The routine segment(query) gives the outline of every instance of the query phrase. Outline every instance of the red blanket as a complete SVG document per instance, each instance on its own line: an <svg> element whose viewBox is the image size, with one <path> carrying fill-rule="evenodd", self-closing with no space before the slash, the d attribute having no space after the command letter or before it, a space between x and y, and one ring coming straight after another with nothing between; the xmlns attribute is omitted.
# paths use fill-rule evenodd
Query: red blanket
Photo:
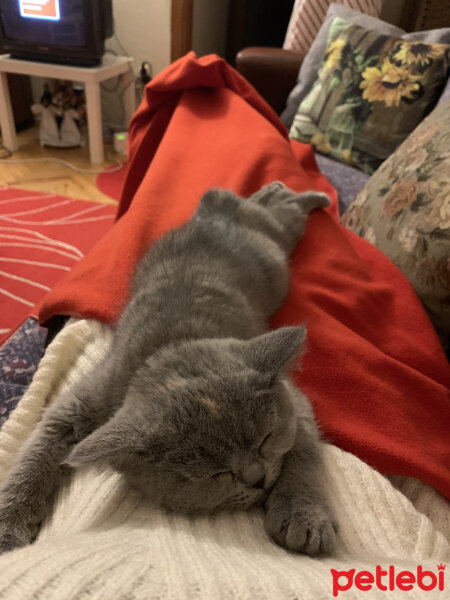
<svg viewBox="0 0 450 600"><path fill-rule="evenodd" d="M223 61L213 56L198 59L191 53L162 72L147 88L146 95L130 126L130 166L116 224L78 266L48 295L40 314L41 323L58 314L93 317L107 323L115 323L127 298L129 283L137 262L150 244L168 230L185 222L193 214L201 194L211 186L226 187L246 197L270 181L281 180L294 190L318 189L330 193L334 202L330 211L315 211L310 217L306 233L292 257L290 293L281 311L274 317L273 326L306 322L308 329L308 353L304 356L302 373L296 374L296 381L312 400L324 437L356 455L384 473L408 475L422 479L450 497L449 422L450 369L434 331L414 291L396 267L373 246L344 229L338 221L335 191L318 171L310 147L288 140L283 124L250 85Z"/></svg>

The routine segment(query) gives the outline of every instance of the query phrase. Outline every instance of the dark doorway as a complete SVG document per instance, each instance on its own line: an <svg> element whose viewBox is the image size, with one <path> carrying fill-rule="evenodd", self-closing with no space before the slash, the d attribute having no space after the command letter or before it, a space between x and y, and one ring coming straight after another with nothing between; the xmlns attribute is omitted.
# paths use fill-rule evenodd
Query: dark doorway
<svg viewBox="0 0 450 600"><path fill-rule="evenodd" d="M244 47L253 46L263 46L282 47L294 3L294 0L230 0L228 30L228 36L226 56L229 63L234 64L236 54Z"/></svg>

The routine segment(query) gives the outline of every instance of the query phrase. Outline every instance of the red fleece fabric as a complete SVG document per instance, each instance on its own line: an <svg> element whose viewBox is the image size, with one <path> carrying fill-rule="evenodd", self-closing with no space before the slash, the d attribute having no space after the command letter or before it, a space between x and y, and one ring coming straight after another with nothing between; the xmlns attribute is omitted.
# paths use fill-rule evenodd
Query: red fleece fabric
<svg viewBox="0 0 450 600"><path fill-rule="evenodd" d="M310 147L288 140L286 130L273 111L241 76L216 55L197 59L192 52L159 74L147 87L145 97L130 126L129 168L116 224L94 248L48 295L40 313L41 324L60 314L96 319L115 324L127 299L130 280L139 259L153 241L191 217L202 193L212 186L230 189L245 197L271 181L280 180L297 191L312 189L327 191L334 201L329 211L317 210L309 218L306 234L291 257L291 290L281 310L273 319L271 326L306 323L308 330L308 349L295 380L313 403L322 432L329 441L353 453L383 473L407 475L422 479L450 498L449 432L450 428L450 369L440 343L413 289L396 267L377 249L339 225L335 191L318 170Z"/></svg>

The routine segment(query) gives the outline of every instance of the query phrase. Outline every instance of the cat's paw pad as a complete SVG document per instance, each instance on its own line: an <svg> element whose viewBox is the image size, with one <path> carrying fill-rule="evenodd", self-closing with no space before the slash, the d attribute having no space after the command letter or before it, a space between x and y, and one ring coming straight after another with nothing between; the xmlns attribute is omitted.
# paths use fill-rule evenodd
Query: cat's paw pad
<svg viewBox="0 0 450 600"><path fill-rule="evenodd" d="M280 181L274 181L264 186L250 197L250 200L259 204L266 207L275 202L275 201L279 201L280 197L284 198L287 192L288 195L292 193L290 189L286 187L284 183Z"/></svg>
<svg viewBox="0 0 450 600"><path fill-rule="evenodd" d="M315 505L308 505L286 497L279 496L270 503L265 518L265 526L268 533L277 544L291 551L303 553L312 556L325 556L332 553L335 545L337 528L331 512L326 505L319 504Z"/></svg>
<svg viewBox="0 0 450 600"><path fill-rule="evenodd" d="M0 554L28 545L34 539L34 533L29 528L16 526L6 522L0 521Z"/></svg>
<svg viewBox="0 0 450 600"><path fill-rule="evenodd" d="M297 201L301 202L301 203L306 205L309 210L312 210L316 208L325 208L329 206L331 202L330 197L326 193L313 191L308 191L297 195Z"/></svg>
<svg viewBox="0 0 450 600"><path fill-rule="evenodd" d="M266 186L265 185L266 189L276 190L283 189L288 189L286 185L283 182L279 181L274 181L272 182Z"/></svg>

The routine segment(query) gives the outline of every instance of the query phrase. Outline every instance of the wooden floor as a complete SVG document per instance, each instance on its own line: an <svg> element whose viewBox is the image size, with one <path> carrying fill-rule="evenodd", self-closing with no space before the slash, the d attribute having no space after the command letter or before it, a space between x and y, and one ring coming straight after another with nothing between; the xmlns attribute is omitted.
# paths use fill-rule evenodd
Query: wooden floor
<svg viewBox="0 0 450 600"><path fill-rule="evenodd" d="M70 197L109 204L117 204L117 202L104 194L96 187L96 174L79 174L65 166L51 162L45 162L18 164L8 163L8 159L0 161L0 185L33 191L57 194ZM82 169L99 170L113 164L114 160L110 160L102 165L91 165L89 159L89 150L87 144L84 148L64 149L42 148L39 143L37 126L18 134L19 149L10 159L15 160L48 157L53 157L67 161ZM105 144L105 157L112 153L112 145ZM118 155L112 154L113 159ZM123 156L118 159L123 161Z"/></svg>

